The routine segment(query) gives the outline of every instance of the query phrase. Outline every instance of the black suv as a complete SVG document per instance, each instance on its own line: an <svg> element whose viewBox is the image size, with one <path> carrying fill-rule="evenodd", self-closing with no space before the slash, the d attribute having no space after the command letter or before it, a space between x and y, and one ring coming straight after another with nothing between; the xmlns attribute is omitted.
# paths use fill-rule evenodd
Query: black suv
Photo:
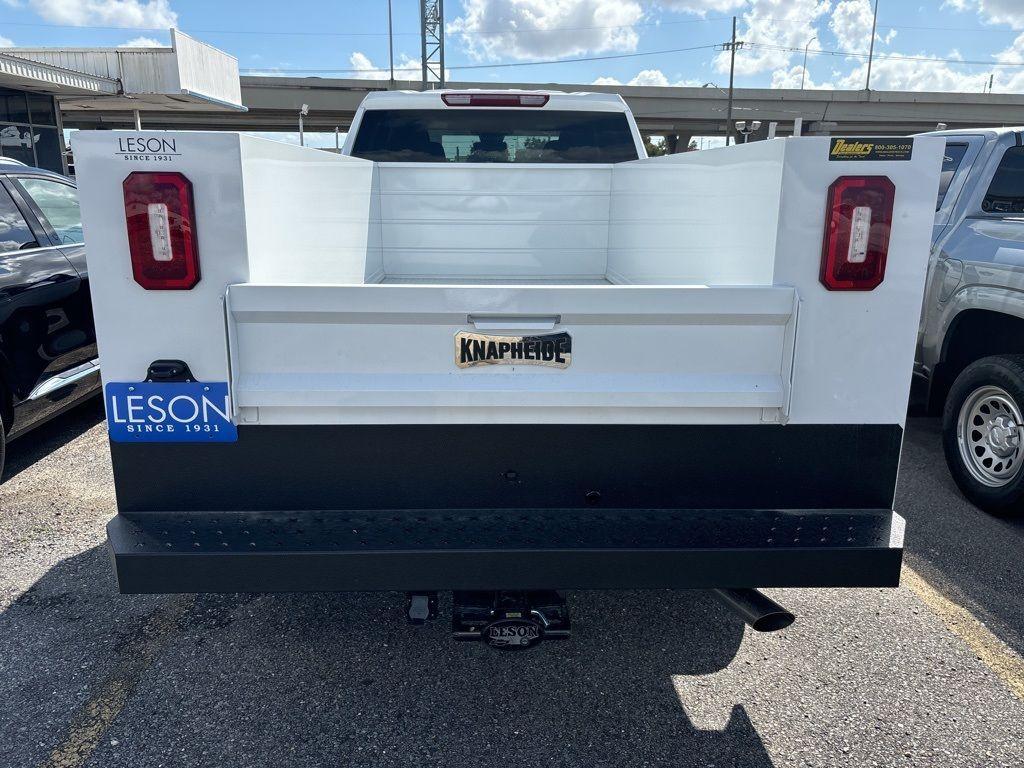
<svg viewBox="0 0 1024 768"><path fill-rule="evenodd" d="M99 370L77 191L71 180L57 174L0 159L0 480L3 469L6 442L99 391Z"/></svg>

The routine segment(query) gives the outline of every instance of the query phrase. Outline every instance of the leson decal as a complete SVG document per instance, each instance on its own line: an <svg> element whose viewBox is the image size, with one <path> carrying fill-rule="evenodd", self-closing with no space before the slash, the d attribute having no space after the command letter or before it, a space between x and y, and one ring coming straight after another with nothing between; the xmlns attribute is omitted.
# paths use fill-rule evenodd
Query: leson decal
<svg viewBox="0 0 1024 768"><path fill-rule="evenodd" d="M118 136L116 145L115 154L120 155L123 159L132 160L168 162L180 155L175 138L136 136Z"/></svg>
<svg viewBox="0 0 1024 768"><path fill-rule="evenodd" d="M237 440L237 429L232 421L228 385L224 382L161 382L121 383L113 382L105 386L105 395L109 437L116 442L229 442Z"/></svg>
<svg viewBox="0 0 1024 768"><path fill-rule="evenodd" d="M560 368L566 368L572 363L572 340L570 334L566 332L539 335L521 336L492 335L467 332L458 332L455 337L455 362L459 369L485 365L535 365Z"/></svg>

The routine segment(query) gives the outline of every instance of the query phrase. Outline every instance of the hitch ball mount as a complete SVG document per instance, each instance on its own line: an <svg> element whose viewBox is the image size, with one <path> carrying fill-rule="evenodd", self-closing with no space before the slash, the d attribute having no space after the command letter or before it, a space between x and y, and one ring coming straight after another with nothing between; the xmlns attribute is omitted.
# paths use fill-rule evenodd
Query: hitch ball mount
<svg viewBox="0 0 1024 768"><path fill-rule="evenodd" d="M453 639L461 641L481 641L496 649L505 650L524 650L535 646L545 640L567 639L572 631L568 607L564 598L553 590L531 591L493 591L453 592L452 627ZM408 594L407 613L409 623L421 625L437 617L438 598L435 591Z"/></svg>

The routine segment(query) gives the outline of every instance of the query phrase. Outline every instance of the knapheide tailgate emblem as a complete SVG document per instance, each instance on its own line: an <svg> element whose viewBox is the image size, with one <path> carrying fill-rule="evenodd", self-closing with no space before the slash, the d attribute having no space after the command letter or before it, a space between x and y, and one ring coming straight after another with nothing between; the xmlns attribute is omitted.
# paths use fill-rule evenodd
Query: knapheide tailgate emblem
<svg viewBox="0 0 1024 768"><path fill-rule="evenodd" d="M455 362L460 369L484 365L536 365L560 368L566 368L572 363L572 339L568 332L541 335L521 336L492 335L458 331L455 337Z"/></svg>

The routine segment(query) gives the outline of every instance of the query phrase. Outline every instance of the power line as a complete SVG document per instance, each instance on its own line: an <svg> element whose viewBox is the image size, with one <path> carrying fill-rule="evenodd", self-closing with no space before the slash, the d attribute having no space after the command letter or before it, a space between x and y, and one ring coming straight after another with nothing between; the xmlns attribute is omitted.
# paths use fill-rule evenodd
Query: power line
<svg viewBox="0 0 1024 768"><path fill-rule="evenodd" d="M660 27L674 25L706 23L730 19L724 16L693 19L614 25L602 25L540 28L536 27L489 29L472 29L474 33L493 35L543 34L561 32ZM181 29L185 33L200 35L205 34L255 36L313 36L342 37L388 37L388 32L345 32L310 30L255 30L225 29ZM127 27L92 25L82 25L0 21L0 25L26 27L97 30L128 32L149 32L158 33L168 31L163 27ZM394 36L420 37L420 31L394 32Z"/></svg>
<svg viewBox="0 0 1024 768"><path fill-rule="evenodd" d="M896 25L880 23L876 26L880 29L911 30L967 32L986 32L998 34L1017 34L1019 30L1007 29L996 29L991 26L983 27L958 27L915 25ZM780 24L791 24L804 25L809 23L807 19L786 19L774 17L764 17L758 16L754 21L765 21Z"/></svg>
<svg viewBox="0 0 1024 768"><path fill-rule="evenodd" d="M1024 66L1024 61L1012 62L1001 62L990 60L976 60L920 56L913 56L898 54L874 54L873 58L877 60L883 59L969 65L980 65L992 67L998 66L1007 67ZM846 57L868 59L869 53L824 49L810 49L810 52L820 54ZM770 50L784 52L802 52L801 48L763 43L747 42L747 46Z"/></svg>
<svg viewBox="0 0 1024 768"><path fill-rule="evenodd" d="M446 66L450 70L471 70L574 63L611 60L660 55L718 48L720 44L707 44L689 47L619 54L561 59L538 60L518 62L506 62L502 63ZM388 69L370 68L366 69L350 68L313 68L291 69L251 67L239 71L249 72L253 71L262 72L272 71L278 73L387 73ZM394 71L420 71L420 67L396 67Z"/></svg>
<svg viewBox="0 0 1024 768"><path fill-rule="evenodd" d="M551 65L634 58L719 48L721 44L708 44L690 47L598 56L486 64L458 65L446 67L452 71L508 68L525 66ZM927 63L941 63L1009 67L1024 67L1024 62L1000 62L981 60L970 60L894 54L874 54L874 60L917 61ZM252 67L240 70L244 72L307 73L327 73L344 74L387 73L388 69L330 68L307 68L295 69ZM782 52L802 52L802 48L747 41L745 47ZM810 49L812 53L853 58L868 59L868 53L825 49ZM419 67L396 67L394 71L419 71Z"/></svg>
<svg viewBox="0 0 1024 768"><path fill-rule="evenodd" d="M587 31L612 29L653 28L678 25L711 23L731 20L729 16L709 16L700 18L613 25L597 25L541 28L537 27L481 29L474 29L473 32L496 35L507 34L539 34L570 31ZM204 34L268 36L381 37L386 37L388 32L344 32L312 30L181 29L188 34ZM167 27L115 26L60 24L37 22L0 21L3 26L98 30L133 32L167 32ZM952 27L942 26L878 24L879 29L966 32L984 32L996 34L1017 34L1013 29L997 29L990 27ZM809 22L805 19L786 19L774 17L759 17L755 20L783 24L794 24L803 25ZM395 36L419 37L419 31L394 32Z"/></svg>

